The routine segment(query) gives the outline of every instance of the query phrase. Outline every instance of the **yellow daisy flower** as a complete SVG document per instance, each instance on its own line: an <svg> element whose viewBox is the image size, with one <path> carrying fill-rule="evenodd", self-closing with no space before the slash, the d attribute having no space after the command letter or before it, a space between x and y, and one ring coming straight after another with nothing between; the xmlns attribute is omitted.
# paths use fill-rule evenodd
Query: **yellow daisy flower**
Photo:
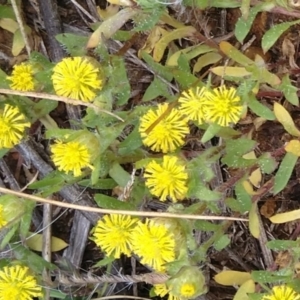
<svg viewBox="0 0 300 300"><path fill-rule="evenodd" d="M43 293L41 287L37 285L36 279L33 276L29 275L28 268L17 265L15 266L7 267L7 266L0 270L0 300L31 300L36 297L42 297Z"/></svg>
<svg viewBox="0 0 300 300"><path fill-rule="evenodd" d="M166 112L169 106L166 102L163 104L159 104L157 109L151 109L141 118L140 123L139 131L141 135L144 145L145 145L151 148L151 150L159 152L160 150L164 153L171 152L175 150L184 144L184 137L189 133L189 129L186 121L178 110L173 108L170 112ZM154 127L148 132L149 128L154 125ZM166 115L162 117L165 112Z"/></svg>
<svg viewBox="0 0 300 300"><path fill-rule="evenodd" d="M26 127L30 127L30 123L25 121L25 116L19 111L18 107L14 107L6 104L3 112L0 116L0 149L5 148L11 148L20 142L24 135L25 129Z"/></svg>
<svg viewBox="0 0 300 300"><path fill-rule="evenodd" d="M155 285L154 286L154 291L156 295L161 297L162 299L165 295L169 294L168 296L168 300L181 300L180 298L173 295L167 287L166 284L157 284Z"/></svg>
<svg viewBox="0 0 300 300"><path fill-rule="evenodd" d="M7 221L4 215L3 211L4 209L3 210L3 205L0 204L0 229L6 225L7 223Z"/></svg>
<svg viewBox="0 0 300 300"><path fill-rule="evenodd" d="M10 88L14 90L23 91L33 91L35 87L34 80L33 74L34 76L34 74L32 66L30 64L22 63L19 65L15 65L12 72L11 76L7 76L7 79L13 83L10 84Z"/></svg>
<svg viewBox="0 0 300 300"><path fill-rule="evenodd" d="M141 263L148 265L152 268L157 271L165 271L165 263L174 261L175 257L175 239L173 233L168 231L167 227L161 224L157 224L151 220L147 219L145 223L139 222L135 228L132 233L132 246L133 252L141 258Z"/></svg>
<svg viewBox="0 0 300 300"><path fill-rule="evenodd" d="M198 86L196 89L190 89L187 91L183 92L181 97L178 100L180 104L179 111L186 116L188 120L192 120L197 122L200 126L205 120L205 116L204 109L203 100L205 100L205 97L207 90L204 86L201 90Z"/></svg>
<svg viewBox="0 0 300 300"><path fill-rule="evenodd" d="M213 89L213 91L205 93L206 99L204 102L205 108L205 117L206 121L215 123L221 126L225 127L230 125L230 123L236 124L240 119L243 107L240 98L236 93L236 89L232 87L228 89L223 85L223 86Z"/></svg>
<svg viewBox="0 0 300 300"><path fill-rule="evenodd" d="M93 166L90 164L91 160L91 156L89 150L86 145L80 143L75 141L65 143L60 141L55 141L57 142L49 147L52 153L51 157L54 163L58 170L66 173L73 172L75 177L82 175L81 169L87 167L93 169Z"/></svg>
<svg viewBox="0 0 300 300"><path fill-rule="evenodd" d="M160 164L155 161L151 161L146 167L144 176L146 179L145 185L150 189L150 193L160 198L161 201L166 201L167 197L171 198L174 203L184 198L186 194L188 189L187 185L188 175L185 169L185 166L181 164L177 157L165 155L162 162Z"/></svg>
<svg viewBox="0 0 300 300"><path fill-rule="evenodd" d="M70 57L68 58L64 58L61 62L57 63L53 70L52 80L55 91L57 95L71 98L84 101L89 102L94 99L96 95L94 90L101 90L102 88L103 82L100 77L100 72L99 68L95 67L87 58L77 57Z"/></svg>
<svg viewBox="0 0 300 300"><path fill-rule="evenodd" d="M139 220L128 216L117 214L112 214L110 215L106 215L100 220L98 222L93 231L94 240L97 245L109 256L113 256L115 258L119 258L122 253L130 257L131 251L131 237L134 227Z"/></svg>
<svg viewBox="0 0 300 300"><path fill-rule="evenodd" d="M300 295L295 292L292 288L285 285L280 285L282 286L276 286L272 288L272 292L268 295L263 296L262 300L300 300Z"/></svg>

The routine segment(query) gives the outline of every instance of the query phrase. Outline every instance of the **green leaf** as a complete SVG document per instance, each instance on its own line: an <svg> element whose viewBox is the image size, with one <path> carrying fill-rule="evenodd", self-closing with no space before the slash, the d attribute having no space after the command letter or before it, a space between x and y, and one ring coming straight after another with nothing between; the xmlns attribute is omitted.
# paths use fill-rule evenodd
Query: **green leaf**
<svg viewBox="0 0 300 300"><path fill-rule="evenodd" d="M144 51L141 51L141 55L142 57L146 62L148 64L152 71L153 71L157 74L155 75L159 75L165 79L170 82L173 79L172 70L170 67L166 67L154 61L152 57Z"/></svg>
<svg viewBox="0 0 300 300"><path fill-rule="evenodd" d="M287 101L296 106L299 106L299 99L297 93L297 87L293 86L288 74L285 74L282 79L282 82L279 87L279 90L282 91Z"/></svg>
<svg viewBox="0 0 300 300"><path fill-rule="evenodd" d="M58 105L58 102L49 100L41 99L40 101L34 104L33 109L35 117L38 119L45 116L55 109Z"/></svg>
<svg viewBox="0 0 300 300"><path fill-rule="evenodd" d="M112 189L117 186L117 184L113 179L109 178L102 179L100 178L93 184L90 183L92 182L88 179L85 179L77 183L80 185L86 187L92 187L95 189L108 190Z"/></svg>
<svg viewBox="0 0 300 300"><path fill-rule="evenodd" d="M278 194L281 191L285 188L291 176L298 159L298 156L295 155L291 153L286 153L285 157L283 159L275 176L273 192L274 195Z"/></svg>
<svg viewBox="0 0 300 300"><path fill-rule="evenodd" d="M242 180L236 184L235 188L235 192L237 199L238 203L240 204L240 208L242 209L241 213L244 213L251 210L252 204L251 198L249 194L246 191L242 183L244 181Z"/></svg>
<svg viewBox="0 0 300 300"><path fill-rule="evenodd" d="M229 239L228 235L225 235L221 236L216 242L215 240L214 247L217 251L220 251L227 247L230 243L230 239Z"/></svg>
<svg viewBox="0 0 300 300"><path fill-rule="evenodd" d="M164 13L165 9L160 5L154 4L153 8L150 10L145 11L141 11L133 18L135 23L134 31L144 31L151 30L156 24L159 20L162 14ZM151 1L153 5L154 2Z"/></svg>
<svg viewBox="0 0 300 300"><path fill-rule="evenodd" d="M221 130L222 127L217 124L210 124L203 135L201 139L201 142L204 143L208 142L210 140L214 137L215 137L217 133Z"/></svg>
<svg viewBox="0 0 300 300"><path fill-rule="evenodd" d="M36 254L22 245L18 245L12 248L14 252L16 258L26 265L29 265L32 270L37 273L42 274L42 273L45 269L54 270L58 268L54 265L44 260L41 256Z"/></svg>
<svg viewBox="0 0 300 300"><path fill-rule="evenodd" d="M113 261L114 263L115 258L113 257L105 257L105 258L96 263L93 267L103 267L108 265L112 263Z"/></svg>
<svg viewBox="0 0 300 300"><path fill-rule="evenodd" d="M55 36L56 40L63 46L70 55L74 57L77 56L83 56L86 54L86 50L85 46L87 43L89 39L89 37L76 34L77 35L70 33L63 33Z"/></svg>
<svg viewBox="0 0 300 300"><path fill-rule="evenodd" d="M112 71L113 69L111 76L109 80L109 85L112 89L113 94L116 95L117 103L118 105L122 105L126 104L130 96L130 91L131 89L130 84L128 80L127 73L123 58L118 56L113 56L110 61L111 63Z"/></svg>
<svg viewBox="0 0 300 300"><path fill-rule="evenodd" d="M131 203L125 202L123 202L115 198L102 194L95 194L94 198L98 206L105 209L115 209L117 214L117 210L134 210L137 208L135 207Z"/></svg>
<svg viewBox="0 0 300 300"><path fill-rule="evenodd" d="M142 101L145 102L152 100L158 97L158 96L162 96L166 98L168 98L170 95L168 88L168 87L165 83L155 76L153 80L146 90L144 95L143 96Z"/></svg>
<svg viewBox="0 0 300 300"><path fill-rule="evenodd" d="M267 245L268 248L275 251L279 251L290 250L294 248L299 248L299 240L294 241L290 240L271 240L273 241L268 241L266 245Z"/></svg>
<svg viewBox="0 0 300 300"><path fill-rule="evenodd" d="M205 201L216 201L221 199L221 193L219 192L210 190L203 182L199 181L199 177L198 179L197 176L193 176L190 181L189 185L189 189L188 196L194 198Z"/></svg>
<svg viewBox="0 0 300 300"><path fill-rule="evenodd" d="M6 18L15 20L15 15L11 5L0 5L0 18Z"/></svg>
<svg viewBox="0 0 300 300"><path fill-rule="evenodd" d="M119 144L118 149L118 154L122 155L120 156L127 155L133 153L133 151L139 149L142 145L142 140L140 135L138 126L136 126L132 132L128 135L126 139Z"/></svg>
<svg viewBox="0 0 300 300"><path fill-rule="evenodd" d="M194 224L194 228L201 231L215 231L219 229L220 225L212 223L208 221L204 220L196 220Z"/></svg>
<svg viewBox="0 0 300 300"><path fill-rule="evenodd" d="M131 179L131 177L119 164L115 162L116 163L113 163L109 171L109 175L113 178L118 185L122 187L125 187Z"/></svg>
<svg viewBox="0 0 300 300"><path fill-rule="evenodd" d="M274 157L268 152L263 154L258 158L258 163L263 173L270 174L277 168L278 164Z"/></svg>
<svg viewBox="0 0 300 300"><path fill-rule="evenodd" d="M251 8L249 12L248 17L246 20L243 16L241 16L235 26L235 35L238 41L242 43L243 43L244 38L246 37L249 32L255 18L258 13L265 10L269 10L273 8L275 4L271 3L262 3L256 5L252 8Z"/></svg>
<svg viewBox="0 0 300 300"><path fill-rule="evenodd" d="M278 281L287 282L290 278L291 280L291 276L285 275L287 276L282 275L281 272L282 271L252 271L251 274L252 279L257 282L260 283L267 283L267 284L271 283L280 282Z"/></svg>
<svg viewBox="0 0 300 300"><path fill-rule="evenodd" d="M271 110L256 99L255 95L251 94L249 94L248 97L248 105L251 110L257 115L267 120L275 120L275 116L273 112Z"/></svg>
<svg viewBox="0 0 300 300"><path fill-rule="evenodd" d="M258 161L255 159L246 159L242 157L245 154L249 152L255 148L256 142L252 140L245 138L238 138L240 139L226 141L226 147L225 149L226 153L224 157L222 158L222 162L226 164L230 167L247 167L255 164Z"/></svg>
<svg viewBox="0 0 300 300"><path fill-rule="evenodd" d="M287 22L286 22L272 26L272 28L267 31L262 38L262 43L261 41L263 51L266 52L272 47L282 34L292 26L300 23L300 20L295 20L297 21Z"/></svg>

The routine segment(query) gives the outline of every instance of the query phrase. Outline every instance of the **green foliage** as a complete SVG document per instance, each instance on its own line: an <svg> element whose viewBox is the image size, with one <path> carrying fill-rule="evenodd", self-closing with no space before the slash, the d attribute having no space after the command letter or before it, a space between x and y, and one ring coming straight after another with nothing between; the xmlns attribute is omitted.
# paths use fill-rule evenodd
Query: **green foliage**
<svg viewBox="0 0 300 300"><path fill-rule="evenodd" d="M286 186L291 176L298 159L298 156L295 155L291 153L286 153L284 158L283 159L275 176L274 186L273 191L274 194L276 194L283 190Z"/></svg>

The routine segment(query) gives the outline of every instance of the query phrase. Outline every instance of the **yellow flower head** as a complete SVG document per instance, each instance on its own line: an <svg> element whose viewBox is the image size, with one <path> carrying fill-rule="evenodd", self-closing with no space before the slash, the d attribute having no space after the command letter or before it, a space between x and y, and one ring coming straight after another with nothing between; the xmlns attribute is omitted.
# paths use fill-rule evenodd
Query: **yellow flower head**
<svg viewBox="0 0 300 300"><path fill-rule="evenodd" d="M0 204L0 229L6 225L7 223L7 221L4 215L3 210L3 205Z"/></svg>
<svg viewBox="0 0 300 300"><path fill-rule="evenodd" d="M188 189L187 185L188 175L185 169L184 165L181 164L177 157L165 155L161 164L155 161L151 161L146 167L144 176L146 179L145 185L146 184L152 194L160 198L161 201L165 201L169 197L175 202L184 198L186 194Z"/></svg>
<svg viewBox="0 0 300 300"><path fill-rule="evenodd" d="M162 298L167 294L169 294L168 299L169 300L181 300L180 298L173 295L167 287L166 284L157 284L155 285L154 286L154 291L156 295L161 297Z"/></svg>
<svg viewBox="0 0 300 300"><path fill-rule="evenodd" d="M87 167L93 169L93 167L90 163L91 157L89 150L86 145L80 143L75 141L65 143L60 141L56 141L56 143L50 146L51 151L52 153L51 157L54 163L58 170L66 173L73 172L75 177L82 175L81 169Z"/></svg>
<svg viewBox="0 0 300 300"><path fill-rule="evenodd" d="M215 123L225 127L232 123L236 124L239 120L242 112L243 107L240 98L236 93L236 89L232 87L228 89L223 85L223 86L216 88L211 92L207 92L205 95L206 97L206 101L204 101L205 109L205 117L206 121Z"/></svg>
<svg viewBox="0 0 300 300"><path fill-rule="evenodd" d="M7 267L7 266L0 270L0 300L31 300L36 297L40 297L43 295L41 287L37 285L36 279L33 276L29 275L28 268L17 265L15 266Z"/></svg>
<svg viewBox="0 0 300 300"><path fill-rule="evenodd" d="M187 123L184 119L181 113L176 109L171 109L170 112L167 112L169 105L166 103L162 104L159 104L156 110L151 109L141 118L140 123L139 131L143 140L144 145L148 146L152 150L157 152L161 151L164 153L171 152L175 150L184 144L184 137L189 133L189 129ZM149 128L154 125L154 127L149 130ZM162 116L165 112L166 116ZM153 123L158 122L155 124Z"/></svg>
<svg viewBox="0 0 300 300"><path fill-rule="evenodd" d="M300 295L295 292L292 288L285 285L280 285L282 286L276 286L272 288L272 292L268 295L263 296L262 300L300 300Z"/></svg>
<svg viewBox="0 0 300 300"><path fill-rule="evenodd" d="M133 252L137 255L141 257L141 263L148 265L157 271L165 271L165 263L174 261L175 257L175 239L173 233L168 231L167 227L161 224L157 224L151 220L147 219L145 223L139 222L133 231L132 236L132 246Z"/></svg>
<svg viewBox="0 0 300 300"><path fill-rule="evenodd" d="M113 256L115 258L119 258L122 253L130 257L131 251L131 237L134 227L138 221L138 219L135 219L128 216L117 214L112 214L110 215L106 215L100 220L98 222L93 231L94 240L97 245L109 256Z"/></svg>
<svg viewBox="0 0 300 300"><path fill-rule="evenodd" d="M201 271L196 267L191 266L181 267L180 271L176 275L168 280L167 284L166 284L172 294L179 298L183 300L189 299L193 299L200 295L201 295L207 292L207 288L205 284L205 279Z"/></svg>
<svg viewBox="0 0 300 300"><path fill-rule="evenodd" d="M188 120L192 120L197 122L200 126L204 121L205 117L203 101L205 100L205 95L207 91L206 87L201 88L201 90L198 86L196 89L189 89L189 90L182 93L182 95L178 100L180 104L179 111L186 116Z"/></svg>
<svg viewBox="0 0 300 300"><path fill-rule="evenodd" d="M25 121L25 116L21 113L17 107L9 106L11 105L6 104L3 112L0 116L0 149L5 148L11 148L20 142L24 135L25 129L26 127L30 127L30 123Z"/></svg>
<svg viewBox="0 0 300 300"><path fill-rule="evenodd" d="M14 90L23 91L33 91L35 87L34 80L33 74L34 76L34 74L32 66L30 64L22 63L19 65L15 65L12 72L11 76L7 76L7 80L11 81L10 88Z"/></svg>
<svg viewBox="0 0 300 300"><path fill-rule="evenodd" d="M61 62L57 63L53 70L52 80L55 91L57 95L71 98L88 102L94 99L96 95L94 90L98 90L102 89L102 85L103 83L100 77L100 70L93 65L88 59L80 57L71 57L67 58L64 58Z"/></svg>

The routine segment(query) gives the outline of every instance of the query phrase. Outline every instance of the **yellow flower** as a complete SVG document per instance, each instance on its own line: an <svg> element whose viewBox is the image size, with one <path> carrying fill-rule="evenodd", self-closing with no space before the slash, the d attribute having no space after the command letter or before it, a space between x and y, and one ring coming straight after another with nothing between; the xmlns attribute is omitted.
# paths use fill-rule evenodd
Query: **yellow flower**
<svg viewBox="0 0 300 300"><path fill-rule="evenodd" d="M165 201L168 196L175 202L184 198L188 190L187 185L188 174L187 173L184 166L179 161L177 157L165 155L161 164L160 164L155 161L151 161L146 167L144 176L146 180L145 184L149 189L151 193L157 197L159 197L161 201Z"/></svg>
<svg viewBox="0 0 300 300"><path fill-rule="evenodd" d="M169 300L181 300L180 298L173 295L167 287L166 284L157 284L155 285L154 286L154 291L156 295L162 297L162 298L167 294L169 294L168 299Z"/></svg>
<svg viewBox="0 0 300 300"><path fill-rule="evenodd" d="M21 113L17 107L9 106L11 105L6 104L3 112L0 116L0 149L5 148L11 148L20 142L23 136L26 127L30 127L30 123L25 121L25 116Z"/></svg>
<svg viewBox="0 0 300 300"><path fill-rule="evenodd" d="M19 65L15 65L12 72L11 76L7 76L7 79L13 83L10 84L10 88L14 90L25 91L33 91L35 87L33 75L34 75L33 69L31 65L26 63L22 63Z"/></svg>
<svg viewBox="0 0 300 300"><path fill-rule="evenodd" d="M173 233L169 232L166 226L159 224L157 224L151 220L147 219L145 223L139 222L133 231L132 236L132 246L133 252L137 255L141 257L141 263L148 265L157 271L165 271L165 263L174 261L175 257L175 241Z"/></svg>
<svg viewBox="0 0 300 300"><path fill-rule="evenodd" d="M6 225L7 223L7 221L3 213L3 205L0 204L0 229Z"/></svg>
<svg viewBox="0 0 300 300"><path fill-rule="evenodd" d="M282 286L276 286L272 288L272 292L268 295L263 296L262 300L298 300L300 299L300 295L296 293L293 289L285 285L280 285Z"/></svg>
<svg viewBox="0 0 300 300"><path fill-rule="evenodd" d="M98 90L102 89L102 85L103 83L100 77L100 70L94 66L88 59L80 57L71 57L67 58L64 58L61 62L57 63L53 70L52 80L55 91L57 95L71 98L88 102L94 99L96 95L94 90Z"/></svg>
<svg viewBox="0 0 300 300"><path fill-rule="evenodd" d="M204 102L205 108L205 117L206 121L215 123L222 126L229 126L230 122L236 124L239 120L241 116L243 106L242 105L240 98L236 93L236 89L232 87L228 89L223 85L223 86L213 89L214 91L205 93L206 99Z"/></svg>
<svg viewBox="0 0 300 300"><path fill-rule="evenodd" d="M81 169L87 167L93 169L93 167L90 163L91 157L89 150L86 145L80 143L75 141L69 142L64 143L60 141L56 141L56 144L51 145L50 148L52 153L51 157L54 163L58 168L59 171L63 171L67 173L69 172L73 172L75 177L82 175Z"/></svg>
<svg viewBox="0 0 300 300"><path fill-rule="evenodd" d="M201 271L196 267L190 266L186 266L181 268L177 274L168 280L166 284L172 294L179 298L183 300L189 299L193 299L200 295L201 295L207 292L207 288L205 284L205 280L204 276Z"/></svg>
<svg viewBox="0 0 300 300"><path fill-rule="evenodd" d="M31 300L36 297L40 297L43 295L41 287L37 285L36 279L33 276L29 275L28 268L17 265L15 266L7 267L7 266L0 270L0 300Z"/></svg>
<svg viewBox="0 0 300 300"><path fill-rule="evenodd" d="M168 113L167 111L170 106L166 103L162 104L159 104L156 110L151 109L141 118L140 123L139 131L143 140L143 144L151 148L151 150L159 152L160 150L164 153L171 152L175 150L184 144L184 137L189 133L189 129L186 121L178 110L173 108ZM154 126L154 127L149 130L150 126ZM163 116L164 112L167 115Z"/></svg>
<svg viewBox="0 0 300 300"><path fill-rule="evenodd" d="M110 215L106 215L100 220L98 222L93 231L94 240L97 245L109 256L113 256L115 258L119 258L122 253L130 257L131 251L131 237L134 227L138 221L138 219L134 219L129 216L122 215L118 214L112 214Z"/></svg>
<svg viewBox="0 0 300 300"><path fill-rule="evenodd" d="M192 120L197 122L200 126L205 120L204 105L205 95L207 91L207 90L204 86L201 90L198 86L194 91L194 89L190 89L187 91L183 92L181 97L177 100L181 103L179 108L180 112L186 116L188 120Z"/></svg>

